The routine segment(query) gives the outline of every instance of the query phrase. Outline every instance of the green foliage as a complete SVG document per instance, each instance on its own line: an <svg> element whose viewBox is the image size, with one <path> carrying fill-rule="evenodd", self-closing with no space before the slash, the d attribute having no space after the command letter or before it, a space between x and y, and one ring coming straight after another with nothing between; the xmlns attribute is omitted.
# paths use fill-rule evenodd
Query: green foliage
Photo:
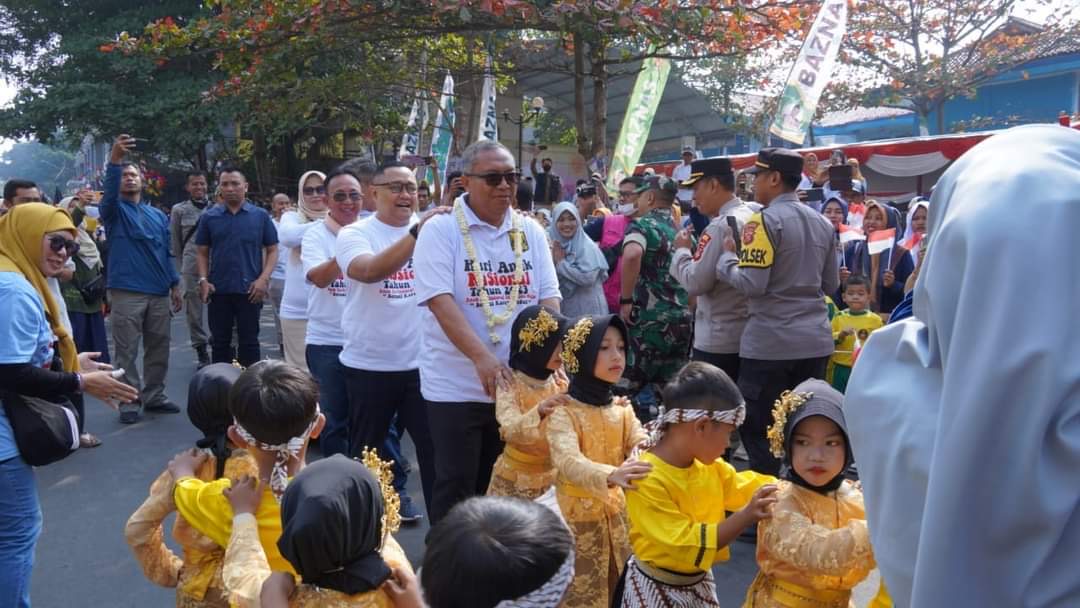
<svg viewBox="0 0 1080 608"><path fill-rule="evenodd" d="M0 182L15 178L31 180L37 183L41 192L51 198L58 187L62 192L67 189L66 183L75 176L74 158L72 154L64 150L34 142L18 142L0 156Z"/></svg>

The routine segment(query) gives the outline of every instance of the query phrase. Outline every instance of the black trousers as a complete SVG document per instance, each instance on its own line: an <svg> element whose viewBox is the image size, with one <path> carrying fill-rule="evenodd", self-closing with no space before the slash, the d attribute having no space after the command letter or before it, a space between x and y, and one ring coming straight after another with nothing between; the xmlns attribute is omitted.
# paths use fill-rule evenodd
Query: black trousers
<svg viewBox="0 0 1080 608"><path fill-rule="evenodd" d="M764 360L743 358L740 365L738 386L746 402L746 418L739 430L741 440L748 454L750 469L761 473L778 475L781 461L772 455L766 435L768 427L773 424L772 408L782 392L792 389L798 384L810 378L824 379L829 356L817 358L792 360Z"/></svg>
<svg viewBox="0 0 1080 608"><path fill-rule="evenodd" d="M215 294L210 297L207 310L209 328L211 333L212 355L213 362L231 363L233 355L231 343L235 324L239 342L236 357L240 364L246 367L260 361L259 325L262 303L249 302L247 294Z"/></svg>
<svg viewBox="0 0 1080 608"><path fill-rule="evenodd" d="M435 402L427 401L427 410L435 456L435 478L432 506L428 513L432 527L458 503L467 498L486 493L495 461L502 451L504 444L500 437L494 403L464 402Z"/></svg>
<svg viewBox="0 0 1080 608"><path fill-rule="evenodd" d="M348 410L349 444L353 457L360 457L365 446L377 447L381 453L395 415L400 423L409 434L415 446L420 471L422 488L427 513L432 513L433 486L436 476L434 461L434 452L426 405L420 391L420 379L418 370L388 372L368 371L344 367L349 406Z"/></svg>
<svg viewBox="0 0 1080 608"><path fill-rule="evenodd" d="M711 364L723 370L733 381L737 383L739 378L740 366L741 359L738 353L722 354L705 352L693 347L692 352L691 359L695 361L699 361Z"/></svg>

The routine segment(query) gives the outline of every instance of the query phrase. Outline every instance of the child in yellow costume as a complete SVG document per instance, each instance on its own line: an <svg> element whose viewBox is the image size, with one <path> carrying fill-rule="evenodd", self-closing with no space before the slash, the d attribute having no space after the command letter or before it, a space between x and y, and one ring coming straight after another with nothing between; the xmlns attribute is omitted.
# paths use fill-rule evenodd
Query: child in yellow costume
<svg viewBox="0 0 1080 608"><path fill-rule="evenodd" d="M565 394L568 385L562 376L554 373L561 368L561 342L567 328L567 320L557 313L537 305L523 309L512 325L509 365L513 371L514 383L510 386L498 386L496 396L496 415L505 447L494 466L487 496L510 496L533 500L541 496L552 486L555 477L546 436L547 420L553 410L569 401Z"/></svg>
<svg viewBox="0 0 1080 608"><path fill-rule="evenodd" d="M564 608L609 608L615 585L630 553L623 489L633 489L632 481L644 477L652 466L630 457L636 446L647 438L627 399L616 399L611 391L625 369L626 327L616 315L583 317L568 331L564 343L562 359L571 377L568 393L571 399L550 416L547 432L553 463L557 471L556 496L561 511L575 537L575 577L563 604Z"/></svg>
<svg viewBox="0 0 1080 608"><path fill-rule="evenodd" d="M318 436L325 421L317 406L318 386L306 371L280 361L267 360L253 365L242 373L230 392L229 409L234 421L228 430L228 437L236 445L245 447L257 463L259 479L262 483L261 501L255 514L260 540L273 570L293 572L291 564L282 557L277 545L281 532L280 501L289 479L303 468L309 439ZM170 462L169 468L175 482L173 497L179 514L193 527L223 548L227 547L232 530L233 511L224 493L233 483L228 478L207 482L193 475L206 458L203 454L181 453ZM258 600L259 588L239 589L228 587L227 591L235 602Z"/></svg>
<svg viewBox="0 0 1080 608"><path fill-rule="evenodd" d="M844 398L838 392L822 380L808 380L782 395L773 410L774 424L768 432L773 454L783 459L778 495L771 518L759 523L757 553L759 573L748 591L744 608L847 608L851 605L851 590L868 575L875 566L865 515L862 493L849 481L844 480L843 473L853 460L841 405Z"/></svg>
<svg viewBox="0 0 1080 608"><path fill-rule="evenodd" d="M146 577L155 584L176 588L176 607L181 608L223 608L229 605L221 574L225 550L211 539L194 529L182 516L176 518L172 533L183 553L182 559L171 551L164 541L164 519L177 509L173 499L173 477L165 470L152 484L149 496L131 516L125 527L125 537ZM229 364L217 363L203 368L195 373L189 384L187 412L192 424L205 435L196 445L207 457L195 472L195 478L205 481L256 474L257 467L251 456L244 449L235 449L225 436L232 421L228 408L229 392L242 370Z"/></svg>
<svg viewBox="0 0 1080 608"><path fill-rule="evenodd" d="M383 585L393 577L412 578L412 569L402 549L391 535L400 525L398 498L393 489L389 463L380 462L373 452L367 452L362 463L339 454L314 463L296 475L289 485L281 502L282 534L276 545L303 581L298 587L289 573L273 574L260 542L254 514L259 507L260 497L255 478L244 478L225 492L234 512L233 528L224 564L224 578L228 588L263 588L258 601L241 601L236 604L243 608L265 605L287 605L291 608L392 608L395 604Z"/></svg>
<svg viewBox="0 0 1080 608"><path fill-rule="evenodd" d="M769 516L770 506L775 502L776 478L751 471L738 472L721 458L729 444L729 438L745 418L745 405L736 384L720 369L708 363L690 362L663 388L664 411L647 427L651 434L640 459L652 465L652 471L626 494L633 552L616 595L622 608L696 608L719 607L711 567L729 559L728 545L746 528Z"/></svg>

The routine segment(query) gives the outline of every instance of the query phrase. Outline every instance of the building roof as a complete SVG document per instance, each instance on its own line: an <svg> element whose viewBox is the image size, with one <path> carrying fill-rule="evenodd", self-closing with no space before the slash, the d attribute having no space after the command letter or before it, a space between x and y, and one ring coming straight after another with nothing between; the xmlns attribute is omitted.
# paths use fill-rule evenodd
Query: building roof
<svg viewBox="0 0 1080 608"><path fill-rule="evenodd" d="M890 107L858 107L848 110L829 112L824 115L819 121L815 121L814 126L827 127L887 118L914 115L912 110Z"/></svg>

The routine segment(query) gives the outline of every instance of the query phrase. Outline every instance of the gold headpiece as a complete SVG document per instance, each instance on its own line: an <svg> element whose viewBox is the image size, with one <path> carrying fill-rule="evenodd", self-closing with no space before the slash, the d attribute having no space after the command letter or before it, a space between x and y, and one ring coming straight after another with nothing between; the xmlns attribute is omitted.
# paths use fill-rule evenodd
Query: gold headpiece
<svg viewBox="0 0 1080 608"><path fill-rule="evenodd" d="M379 483L384 503L384 513L381 520L382 532L382 540L380 544L380 551L388 536L398 531L401 523L400 512L400 499L393 486L392 461L385 461L379 458L375 450L365 447L363 451L361 461L375 476Z"/></svg>
<svg viewBox="0 0 1080 608"><path fill-rule="evenodd" d="M591 317L586 316L580 319L567 333L563 342L563 351L561 356L565 369L570 373L579 373L580 364L577 358L577 353L585 343L593 327L593 322Z"/></svg>
<svg viewBox="0 0 1080 608"><path fill-rule="evenodd" d="M533 345L542 345L552 333L558 331L559 325L555 318L546 310L541 308L539 314L534 318L529 320L519 332L518 336L520 343L518 351L529 352Z"/></svg>
<svg viewBox="0 0 1080 608"><path fill-rule="evenodd" d="M770 445L770 451L776 457L781 459L784 455L784 429L789 415L813 397L812 392L796 393L789 390L782 393L775 403L772 413L774 424L768 428L767 435Z"/></svg>

